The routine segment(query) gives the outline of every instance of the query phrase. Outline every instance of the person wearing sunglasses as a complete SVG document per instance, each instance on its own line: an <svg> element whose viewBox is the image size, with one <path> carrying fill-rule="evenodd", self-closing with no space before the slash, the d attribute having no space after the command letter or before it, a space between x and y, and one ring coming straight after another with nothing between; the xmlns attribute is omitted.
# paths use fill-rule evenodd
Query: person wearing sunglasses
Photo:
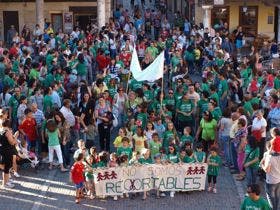
<svg viewBox="0 0 280 210"><path fill-rule="evenodd" d="M241 205L241 210L257 209L262 210L271 210L271 209L267 201L262 197L260 195L261 192L260 187L258 184L253 184L248 186L247 191L248 196L247 198L246 196Z"/></svg>

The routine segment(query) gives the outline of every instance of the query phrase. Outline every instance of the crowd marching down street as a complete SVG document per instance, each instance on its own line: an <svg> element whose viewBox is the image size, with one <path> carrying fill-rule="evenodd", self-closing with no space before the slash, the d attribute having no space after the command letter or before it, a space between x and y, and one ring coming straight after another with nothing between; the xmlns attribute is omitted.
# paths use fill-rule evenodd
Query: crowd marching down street
<svg viewBox="0 0 280 210"><path fill-rule="evenodd" d="M246 183L248 193L241 205L241 209L280 210L280 72L278 46L274 41L267 43L259 50L247 41L241 26L230 33L226 22L209 29L200 24L194 24L177 12L173 18L168 17L165 1L159 1L154 9L146 8L144 0L129 9L119 5L106 25L99 29L93 24L89 24L85 29L75 26L71 34L66 34L61 31L54 31L51 24L45 24L45 29L36 25L33 31L26 25L20 33L13 26L8 30L7 40L0 42L0 153L2 162L0 168L3 173L2 189L14 188L13 179L20 180L21 176L18 169L25 165L38 169L45 164L49 170L54 170L58 167L65 176L69 176L76 189L75 203L82 203L84 199L95 199L104 198L116 200L131 199L141 195L143 201L155 190L157 198L168 196L173 197L181 191L205 190L215 194L220 190L216 185L219 181L219 168L228 167L237 181ZM260 195L264 184L267 200Z"/></svg>

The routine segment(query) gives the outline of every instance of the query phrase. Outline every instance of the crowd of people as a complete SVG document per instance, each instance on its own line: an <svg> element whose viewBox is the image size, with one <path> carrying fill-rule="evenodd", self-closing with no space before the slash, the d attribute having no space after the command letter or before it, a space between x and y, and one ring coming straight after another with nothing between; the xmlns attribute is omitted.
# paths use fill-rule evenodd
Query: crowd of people
<svg viewBox="0 0 280 210"><path fill-rule="evenodd" d="M20 177L17 168L20 159L27 159L34 168L41 162L49 163L49 171L59 164L61 172L69 171L73 152L75 162L70 171L77 189L75 202L79 203L85 189L88 196L94 198L93 168L124 166L135 164L159 164L208 162L208 192L217 193L216 183L220 166L228 167L238 181L246 180L249 196L244 205L267 205L261 209L279 209L280 184L279 149L280 133L280 104L279 100L280 80L279 68L262 66L262 59L276 57L278 53L277 45L273 41L260 50L252 45L248 53L244 54L245 34L240 27L230 33L227 23L222 23L212 28L204 28L202 24L196 25L192 23L178 12L172 18L165 15L166 8L161 1L158 9L142 9L136 6L132 12L121 7L116 9L106 25L99 29L90 24L83 30L76 26L70 34L65 34L62 30L54 31L51 24L46 24L43 30L37 24L32 32L27 25L19 34L12 25L5 42L0 42L0 121L0 146L4 172L2 186L6 188L14 187L9 174ZM157 81L136 81L130 73L130 61L135 47L143 70L150 65L161 51L165 51L164 78ZM257 203L259 192L257 177L266 180L266 192L268 196L269 206L263 200ZM111 136L112 131L118 131L117 136ZM143 199L147 199L148 193L143 192ZM157 197L165 196L165 193L158 193ZM174 197L175 192L170 192L170 196ZM54 162L54 152L58 160Z"/></svg>

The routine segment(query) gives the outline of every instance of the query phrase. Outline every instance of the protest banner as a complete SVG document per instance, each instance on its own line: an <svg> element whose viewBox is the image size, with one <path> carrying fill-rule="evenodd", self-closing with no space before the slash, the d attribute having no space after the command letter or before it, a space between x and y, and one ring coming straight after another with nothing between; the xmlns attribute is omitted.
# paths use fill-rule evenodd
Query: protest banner
<svg viewBox="0 0 280 210"><path fill-rule="evenodd" d="M153 189L158 189L161 191L184 191L205 190L205 183L207 172L207 164L179 164L157 165L153 164L149 165L145 165L122 167L107 168L101 169L97 169L94 171L96 195L101 196L108 195L106 196L120 195L124 193L139 192L147 191Z"/></svg>

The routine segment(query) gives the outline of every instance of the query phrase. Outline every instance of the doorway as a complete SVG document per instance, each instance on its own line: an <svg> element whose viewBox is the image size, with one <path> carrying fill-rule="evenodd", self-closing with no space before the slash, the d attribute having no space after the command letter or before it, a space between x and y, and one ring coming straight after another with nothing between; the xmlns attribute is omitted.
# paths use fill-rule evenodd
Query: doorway
<svg viewBox="0 0 280 210"><path fill-rule="evenodd" d="M17 32L19 32L19 24L18 11L3 11L3 15L4 31L4 39L7 40L7 33L11 26L11 25L15 25L14 26Z"/></svg>
<svg viewBox="0 0 280 210"><path fill-rule="evenodd" d="M240 6L239 25L242 26L242 31L245 32L245 36L250 37L256 37L256 36L258 32L258 6L248 6L244 11L244 7Z"/></svg>

